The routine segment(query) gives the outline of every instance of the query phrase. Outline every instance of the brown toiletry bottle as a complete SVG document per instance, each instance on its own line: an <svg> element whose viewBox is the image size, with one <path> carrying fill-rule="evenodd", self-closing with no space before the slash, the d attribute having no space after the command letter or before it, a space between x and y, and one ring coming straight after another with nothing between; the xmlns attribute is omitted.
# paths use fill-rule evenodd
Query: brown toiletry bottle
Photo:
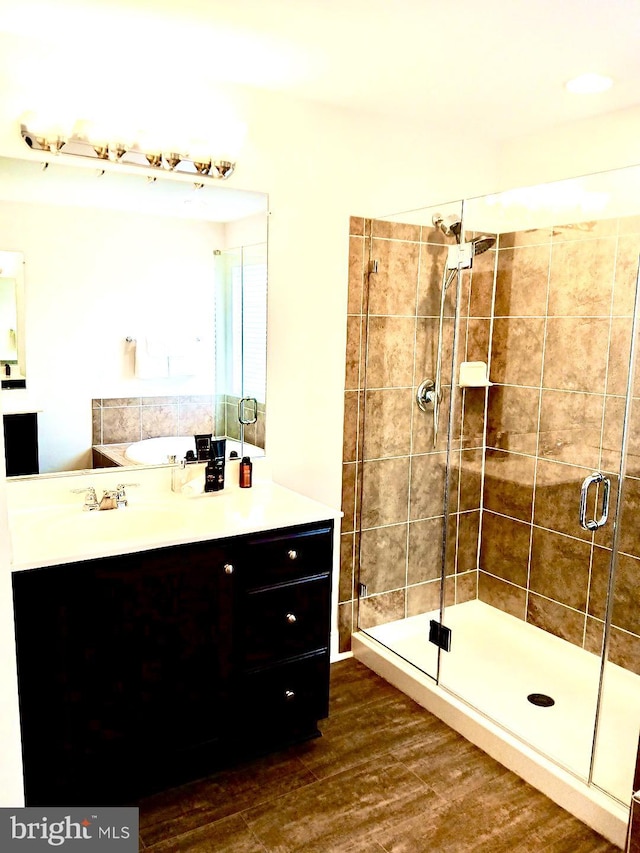
<svg viewBox="0 0 640 853"><path fill-rule="evenodd" d="M242 458L239 468L239 484L241 488L250 488L252 485L252 463L249 457L247 456Z"/></svg>

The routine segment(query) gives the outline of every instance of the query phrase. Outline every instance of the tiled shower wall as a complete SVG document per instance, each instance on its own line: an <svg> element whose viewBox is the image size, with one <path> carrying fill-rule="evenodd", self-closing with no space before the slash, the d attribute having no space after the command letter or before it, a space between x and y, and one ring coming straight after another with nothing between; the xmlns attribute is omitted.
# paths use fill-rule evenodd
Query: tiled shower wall
<svg viewBox="0 0 640 853"><path fill-rule="evenodd" d="M496 384L490 388L479 583L479 598L595 653L601 653L613 525L609 524L592 534L578 525L579 484L593 471L601 470L615 478L618 471L635 285L640 245L640 218L610 220L500 235L491 354L491 378ZM615 589L610 652L612 660L640 673L640 620L638 604L640 540L635 509L640 508L640 414L634 398L626 498L623 504L621 551Z"/></svg>
<svg viewBox="0 0 640 853"><path fill-rule="evenodd" d="M435 377L441 285L447 254L447 238L436 228L353 218L350 225L349 289L343 466L343 510L339 618L341 650L349 649L351 631L437 608L441 593L440 572L444 509L447 433L456 281L447 291L443 332L443 399L437 443L434 448L432 414L420 411L415 403L416 388L423 379ZM447 603L461 602L477 596L477 547L480 512L485 390L472 388L457 398L453 421L455 453L450 484L451 499L446 522L449 530L445 595ZM470 299L469 274L463 281L459 353L461 359L488 360L491 291L495 252L479 257ZM378 260L378 272L368 275L369 258ZM367 585L358 603L357 582Z"/></svg>
<svg viewBox="0 0 640 853"><path fill-rule="evenodd" d="M476 597L596 653L601 650L613 525L591 535L576 523L580 482L599 468L615 477L618 469L635 283L640 245L640 219L629 218L500 235L496 248L474 259L473 273L463 280L458 361L491 361L485 452L484 390L467 389L459 396L453 418L453 445L445 601L451 603ZM433 609L438 604L446 437L443 430L434 451L431 424L413 403L417 383L433 374L442 270L446 260L445 238L433 229L353 218L351 223L343 481L343 512L339 615L342 651L348 649L351 630ZM610 659L640 673L640 610L637 606L640 563L640 389L632 401L629 456L621 525L621 550L615 587ZM445 366L451 359L452 322L445 323ZM358 620L357 580L367 584ZM367 275L369 257L379 260L379 273ZM448 420L448 396L446 387L441 424ZM477 563L479 521L482 530L480 559ZM447 302L449 318L453 315L453 291Z"/></svg>

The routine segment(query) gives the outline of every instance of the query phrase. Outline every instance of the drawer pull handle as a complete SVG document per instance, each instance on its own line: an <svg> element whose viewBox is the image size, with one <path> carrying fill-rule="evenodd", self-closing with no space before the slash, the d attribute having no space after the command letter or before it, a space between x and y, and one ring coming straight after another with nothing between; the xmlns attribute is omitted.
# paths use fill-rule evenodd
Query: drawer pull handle
<svg viewBox="0 0 640 853"><path fill-rule="evenodd" d="M295 699L295 692L287 689L284 693L284 697L286 701L291 701Z"/></svg>
<svg viewBox="0 0 640 853"><path fill-rule="evenodd" d="M298 556L298 552L292 549L288 551L288 555L289 559L294 560L296 560Z"/></svg>
<svg viewBox="0 0 640 853"><path fill-rule="evenodd" d="M229 575L233 574L234 570L234 566L228 563L224 565L224 572L228 575Z"/></svg>
<svg viewBox="0 0 640 853"><path fill-rule="evenodd" d="M297 617L292 613L287 613L285 618L286 618L287 623L291 624L295 624L297 621Z"/></svg>

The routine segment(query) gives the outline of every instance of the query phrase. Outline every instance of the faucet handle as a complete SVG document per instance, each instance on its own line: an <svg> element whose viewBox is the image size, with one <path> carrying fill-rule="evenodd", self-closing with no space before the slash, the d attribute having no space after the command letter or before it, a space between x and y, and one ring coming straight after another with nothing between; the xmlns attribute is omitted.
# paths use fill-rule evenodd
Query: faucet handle
<svg viewBox="0 0 640 853"><path fill-rule="evenodd" d="M118 508L128 506L128 501L125 489L128 487L135 487L139 486L139 483L125 483L116 485L116 500Z"/></svg>
<svg viewBox="0 0 640 853"><path fill-rule="evenodd" d="M72 489L71 492L77 494L85 493L85 498L83 508L84 511L98 510L99 506L94 486L89 486L85 488Z"/></svg>

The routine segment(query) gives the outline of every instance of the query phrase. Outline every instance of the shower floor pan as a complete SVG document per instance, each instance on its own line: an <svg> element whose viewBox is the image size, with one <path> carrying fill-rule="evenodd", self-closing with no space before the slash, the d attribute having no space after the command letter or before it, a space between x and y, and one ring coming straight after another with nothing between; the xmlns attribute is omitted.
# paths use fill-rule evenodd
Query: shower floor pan
<svg viewBox="0 0 640 853"><path fill-rule="evenodd" d="M624 846L640 721L640 677L613 664L607 664L604 696L592 785L587 784L593 734L600 664L600 658L478 600L446 608L444 622L452 631L451 652L442 654L440 685L423 672L435 675L437 648L427 641L429 620L438 614L423 614L356 633L353 637L354 656L567 810L619 846ZM526 698L531 694L550 696L555 702L550 708L533 704Z"/></svg>

